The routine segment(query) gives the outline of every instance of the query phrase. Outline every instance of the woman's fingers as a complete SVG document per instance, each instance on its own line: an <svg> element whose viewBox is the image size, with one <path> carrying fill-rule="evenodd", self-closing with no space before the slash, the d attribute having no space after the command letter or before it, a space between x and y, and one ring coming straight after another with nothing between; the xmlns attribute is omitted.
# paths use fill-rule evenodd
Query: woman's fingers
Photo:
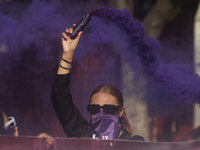
<svg viewBox="0 0 200 150"><path fill-rule="evenodd" d="M71 36L70 35L70 29L67 28L65 31L67 37Z"/></svg>
<svg viewBox="0 0 200 150"><path fill-rule="evenodd" d="M13 132L14 136L19 136L18 131L18 127L17 126L15 127Z"/></svg>
<svg viewBox="0 0 200 150"><path fill-rule="evenodd" d="M62 33L62 37L63 45L64 47L62 48L67 49L74 49L75 50L78 44L81 37L82 31L79 33L75 39L71 39L70 35L73 33L73 30L76 25L77 24L73 24L73 28L68 28L64 30L66 31Z"/></svg>
<svg viewBox="0 0 200 150"><path fill-rule="evenodd" d="M52 144L54 140L51 136L47 135L45 139L47 140L45 141L49 144Z"/></svg>
<svg viewBox="0 0 200 150"><path fill-rule="evenodd" d="M52 143L54 140L51 136L45 133L42 133L37 136L40 137L44 138L46 143L51 144L52 144Z"/></svg>
<svg viewBox="0 0 200 150"><path fill-rule="evenodd" d="M62 33L62 37L66 40L68 39L73 32L73 28L69 28L68 30L68 27L65 31L65 32Z"/></svg>
<svg viewBox="0 0 200 150"><path fill-rule="evenodd" d="M81 31L80 31L77 36L76 39L78 43L80 39L83 32Z"/></svg>
<svg viewBox="0 0 200 150"><path fill-rule="evenodd" d="M69 31L71 35L73 32L73 28L68 29L71 31Z"/></svg>
<svg viewBox="0 0 200 150"><path fill-rule="evenodd" d="M68 37L66 33L64 32L63 31L62 36L65 40L67 40L67 36Z"/></svg>
<svg viewBox="0 0 200 150"><path fill-rule="evenodd" d="M68 28L64 31L68 34L69 33L69 29Z"/></svg>

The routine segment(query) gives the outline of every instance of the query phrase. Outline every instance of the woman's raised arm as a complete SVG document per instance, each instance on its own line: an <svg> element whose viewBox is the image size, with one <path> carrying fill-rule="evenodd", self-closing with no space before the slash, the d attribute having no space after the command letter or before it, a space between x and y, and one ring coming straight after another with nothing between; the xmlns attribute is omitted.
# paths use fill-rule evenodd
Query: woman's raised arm
<svg viewBox="0 0 200 150"><path fill-rule="evenodd" d="M59 66L57 74L66 74L70 73L71 64L73 60L73 56L76 49L78 45L82 32L83 31L79 32L78 36L75 39L71 39L70 36L73 31L73 28L68 28L70 29L66 29L65 32L62 33L62 40L63 52L62 57L60 62L60 66ZM74 23L73 27L77 26Z"/></svg>

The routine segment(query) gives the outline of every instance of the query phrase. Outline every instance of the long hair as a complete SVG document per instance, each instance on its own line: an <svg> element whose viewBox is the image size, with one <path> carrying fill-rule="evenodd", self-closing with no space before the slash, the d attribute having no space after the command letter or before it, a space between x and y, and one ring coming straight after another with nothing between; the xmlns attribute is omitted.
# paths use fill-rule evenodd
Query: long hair
<svg viewBox="0 0 200 150"><path fill-rule="evenodd" d="M90 103L91 101L91 97L95 94L101 92L106 93L115 97L117 102L119 105L119 106L123 107L123 102L124 102L122 94L116 87L109 85L102 85L98 87L92 92L92 93L90 97ZM126 112L124 112L122 117L126 120L122 123L122 127L123 125L125 129L131 134L133 134L128 118L126 114Z"/></svg>

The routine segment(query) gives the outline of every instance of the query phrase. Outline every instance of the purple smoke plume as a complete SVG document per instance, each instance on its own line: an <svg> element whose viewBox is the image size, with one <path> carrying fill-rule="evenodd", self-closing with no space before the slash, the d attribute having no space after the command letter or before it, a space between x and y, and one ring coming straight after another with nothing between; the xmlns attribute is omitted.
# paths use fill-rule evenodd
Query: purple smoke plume
<svg viewBox="0 0 200 150"><path fill-rule="evenodd" d="M200 95L200 80L198 76L193 74L187 65L181 64L166 64L155 51L162 48L161 44L153 38L145 37L145 31L142 24L133 18L128 10L124 9L123 11L112 8L105 7L98 9L97 5L80 3L75 5L68 1L53 1L48 3L44 1L34 0L27 8L24 8L18 12L5 14L1 12L0 17L0 86L1 93L0 98L5 109L9 109L18 115L17 120L23 124L24 132L27 135L39 134L34 131L40 126L41 130L52 131L51 127L42 126L35 122L48 123L48 119L52 121L57 120L50 100L51 86L55 78L56 71L59 63L59 56L62 51L61 40L61 33L82 18L86 11L91 12L92 19L85 29L82 37L74 56L74 60L90 71L90 68L85 67L81 59L85 57L89 52L94 59L96 58L91 53L95 51L100 59L99 61L105 63L109 73L118 68L112 68L113 60L114 55L104 55L109 52L120 57L127 62L136 75L133 85L140 82L136 79L144 75L147 81L146 86L139 86L133 92L138 93L145 90L145 95L142 97L144 101L155 103L159 107L162 103L170 105L175 103L178 104L186 104L199 103ZM33 133L26 132L26 128L32 129ZM33 106L37 107L39 111L35 112ZM28 120L31 116L35 123ZM101 72L96 70L91 73ZM88 102L87 98L83 103ZM28 114L24 112L30 111ZM30 121L33 125L29 125ZM120 76L118 78L121 82Z"/></svg>
<svg viewBox="0 0 200 150"><path fill-rule="evenodd" d="M145 37L145 31L142 24L138 21L133 18L130 13L126 8L122 11L114 8L103 7L103 8L98 9L91 13L90 15L93 16L97 16L101 17L105 16L109 18L110 21L113 21L120 25L126 33L128 35L130 42L130 48L132 47L136 47L140 48L136 50L134 49L130 49L130 51L136 54L137 54L140 59L141 63L143 66L145 70L144 71L149 73L147 74L151 74L158 63L157 61L156 51L157 49L161 49L161 44L153 38Z"/></svg>
<svg viewBox="0 0 200 150"><path fill-rule="evenodd" d="M109 21L113 21L120 25L124 30L128 36L129 44L129 49L130 53L134 53L139 57L143 72L148 78L152 88L146 89L152 91L146 93L150 94L147 99L151 100L151 93L155 99L155 95L159 95L159 100L156 101L162 101L166 103L168 100L169 105L174 103L185 104L199 103L200 95L200 79L197 74L193 74L192 69L189 68L189 66L182 64L167 64L157 55L156 50L158 49L162 49L160 43L153 38L146 37L144 29L141 23L135 20L127 9L125 9L122 11L113 8L103 7L91 13L92 16L105 17L109 18Z"/></svg>

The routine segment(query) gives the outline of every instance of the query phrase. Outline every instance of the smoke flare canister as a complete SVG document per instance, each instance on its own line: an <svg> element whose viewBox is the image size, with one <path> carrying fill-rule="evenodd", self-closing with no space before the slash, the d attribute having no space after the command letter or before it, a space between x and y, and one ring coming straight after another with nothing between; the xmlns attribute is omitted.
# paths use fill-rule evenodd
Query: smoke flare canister
<svg viewBox="0 0 200 150"><path fill-rule="evenodd" d="M78 23L74 29L73 28L73 33L71 34L71 38L74 39L75 39L79 32L83 30L84 27L88 24L91 19L90 15L88 14L86 14Z"/></svg>

